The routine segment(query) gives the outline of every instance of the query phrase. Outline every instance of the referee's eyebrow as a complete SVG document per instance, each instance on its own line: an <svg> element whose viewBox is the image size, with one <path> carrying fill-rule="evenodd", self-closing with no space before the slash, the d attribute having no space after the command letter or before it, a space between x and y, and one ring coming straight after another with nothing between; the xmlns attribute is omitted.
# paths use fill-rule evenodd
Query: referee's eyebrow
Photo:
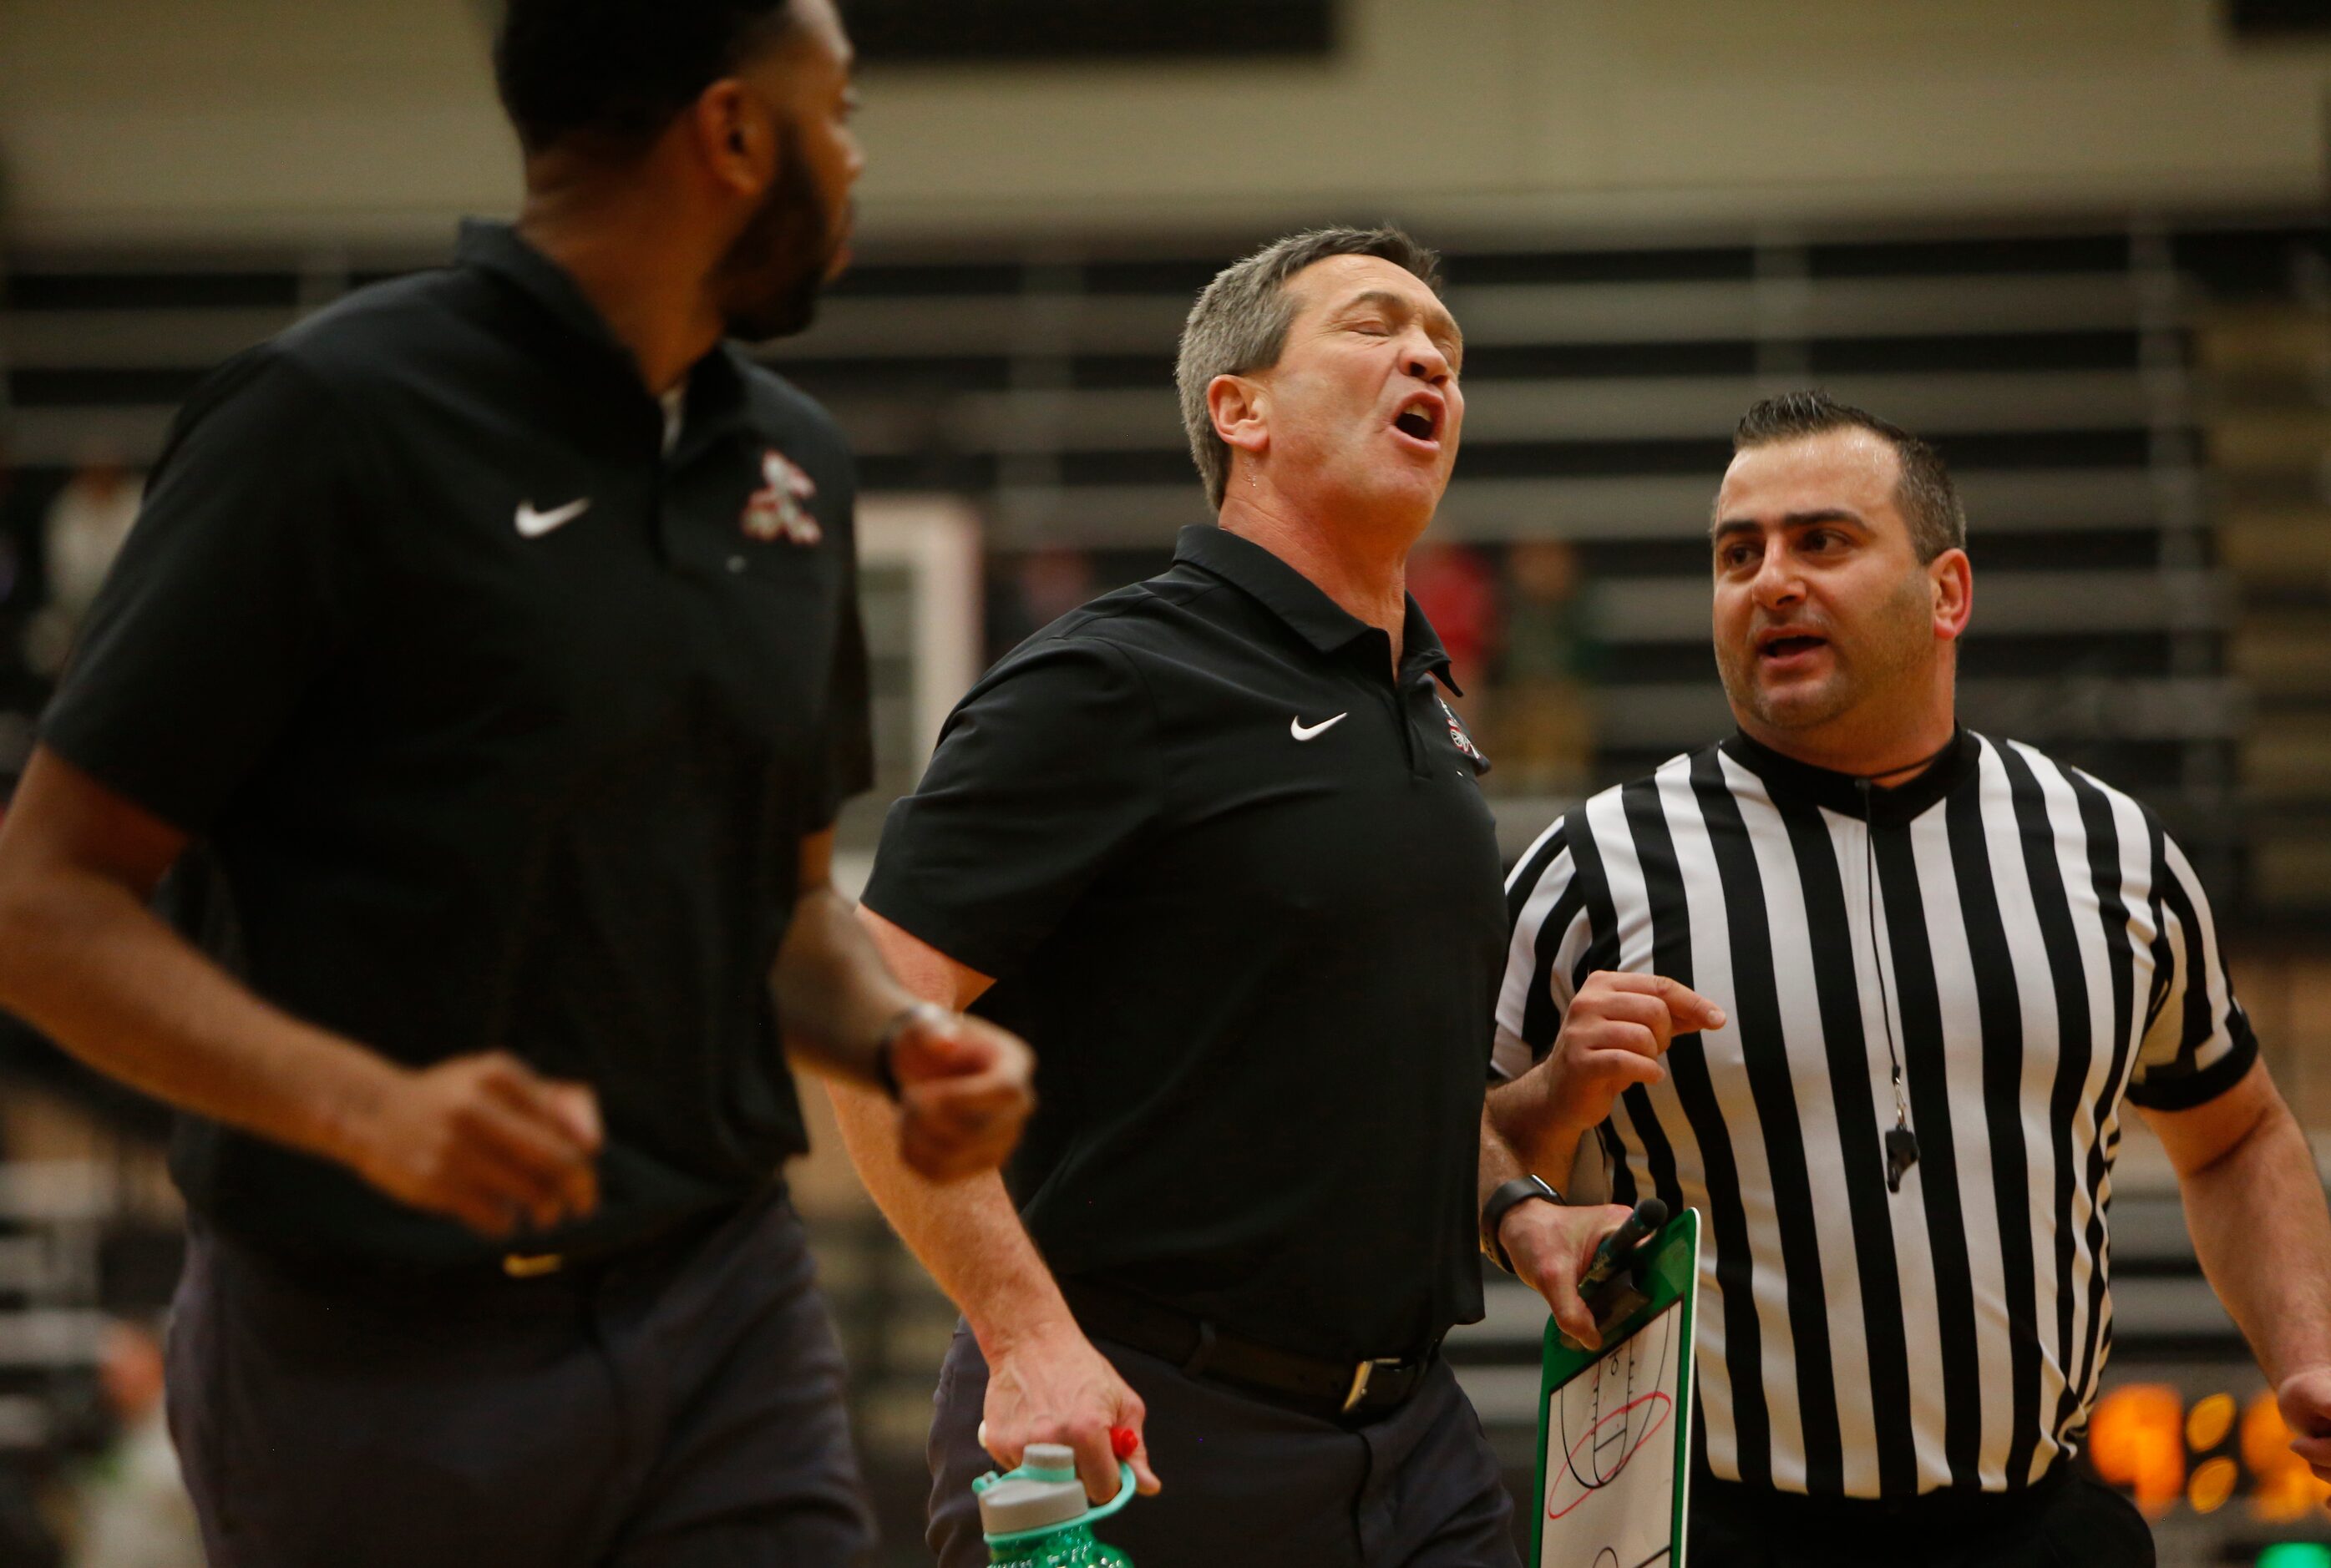
<svg viewBox="0 0 2331 1568"><path fill-rule="evenodd" d="M1783 514L1778 521L1783 528L1794 528L1822 523L1847 522L1860 526L1866 522L1860 513L1849 508L1824 508ZM1722 518L1712 525L1710 532L1711 542L1719 542L1731 534L1762 532L1762 525L1752 518Z"/></svg>

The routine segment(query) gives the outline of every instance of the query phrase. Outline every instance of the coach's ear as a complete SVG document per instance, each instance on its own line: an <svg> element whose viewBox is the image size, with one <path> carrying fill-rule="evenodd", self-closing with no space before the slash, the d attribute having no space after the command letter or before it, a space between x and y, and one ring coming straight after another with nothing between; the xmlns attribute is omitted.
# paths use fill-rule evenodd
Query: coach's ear
<svg viewBox="0 0 2331 1568"><path fill-rule="evenodd" d="M1242 375L1225 374L1217 375L1209 383L1206 394L1210 417L1217 436L1232 448L1258 457L1269 449L1269 389L1263 383Z"/></svg>
<svg viewBox="0 0 2331 1568"><path fill-rule="evenodd" d="M1962 636L1971 618L1973 595L1971 562L1965 549L1953 548L1940 553L1927 567L1932 595L1934 632L1937 641L1955 641Z"/></svg>
<svg viewBox="0 0 2331 1568"><path fill-rule="evenodd" d="M720 184L738 195L758 196L775 177L778 163L787 152L780 128L765 105L737 80L725 79L708 87L683 119L707 166Z"/></svg>

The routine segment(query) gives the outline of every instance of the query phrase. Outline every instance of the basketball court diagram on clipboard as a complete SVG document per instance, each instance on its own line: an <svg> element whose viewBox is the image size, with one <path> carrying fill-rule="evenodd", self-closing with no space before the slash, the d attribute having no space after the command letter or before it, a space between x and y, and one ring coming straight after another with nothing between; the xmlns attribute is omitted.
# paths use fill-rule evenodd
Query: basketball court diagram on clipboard
<svg viewBox="0 0 2331 1568"><path fill-rule="evenodd" d="M1533 1533L1535 1568L1681 1568L1688 1501L1692 1403L1692 1324L1698 1280L1698 1215L1688 1210L1646 1242L1636 1257L1635 1287L1648 1300L1607 1335L1604 1348L1590 1353L1566 1342L1550 1320L1546 1326L1538 1430L1538 1514Z"/></svg>

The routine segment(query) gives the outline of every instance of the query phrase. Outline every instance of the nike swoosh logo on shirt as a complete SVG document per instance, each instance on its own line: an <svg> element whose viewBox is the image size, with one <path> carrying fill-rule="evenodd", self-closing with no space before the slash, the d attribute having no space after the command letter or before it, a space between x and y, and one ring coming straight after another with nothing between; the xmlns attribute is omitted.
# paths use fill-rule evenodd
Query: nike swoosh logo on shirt
<svg viewBox="0 0 2331 1568"><path fill-rule="evenodd" d="M1340 713L1314 726L1306 727L1298 716L1290 720L1290 734L1298 742L1309 741L1323 734L1347 717L1346 713Z"/></svg>
<svg viewBox="0 0 2331 1568"><path fill-rule="evenodd" d="M547 534L581 515L592 503L586 496L548 511L537 511L530 502L521 502L516 511L515 521L517 530L522 537L536 538Z"/></svg>

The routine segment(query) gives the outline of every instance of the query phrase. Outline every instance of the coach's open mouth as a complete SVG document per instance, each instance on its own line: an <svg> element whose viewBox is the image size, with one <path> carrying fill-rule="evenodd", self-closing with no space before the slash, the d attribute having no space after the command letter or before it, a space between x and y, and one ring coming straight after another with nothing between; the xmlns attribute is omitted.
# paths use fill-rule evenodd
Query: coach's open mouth
<svg viewBox="0 0 2331 1568"><path fill-rule="evenodd" d="M1429 444L1437 443L1439 433L1445 413L1445 404L1438 395L1427 393L1413 395L1404 403L1393 420L1394 428L1412 440Z"/></svg>

